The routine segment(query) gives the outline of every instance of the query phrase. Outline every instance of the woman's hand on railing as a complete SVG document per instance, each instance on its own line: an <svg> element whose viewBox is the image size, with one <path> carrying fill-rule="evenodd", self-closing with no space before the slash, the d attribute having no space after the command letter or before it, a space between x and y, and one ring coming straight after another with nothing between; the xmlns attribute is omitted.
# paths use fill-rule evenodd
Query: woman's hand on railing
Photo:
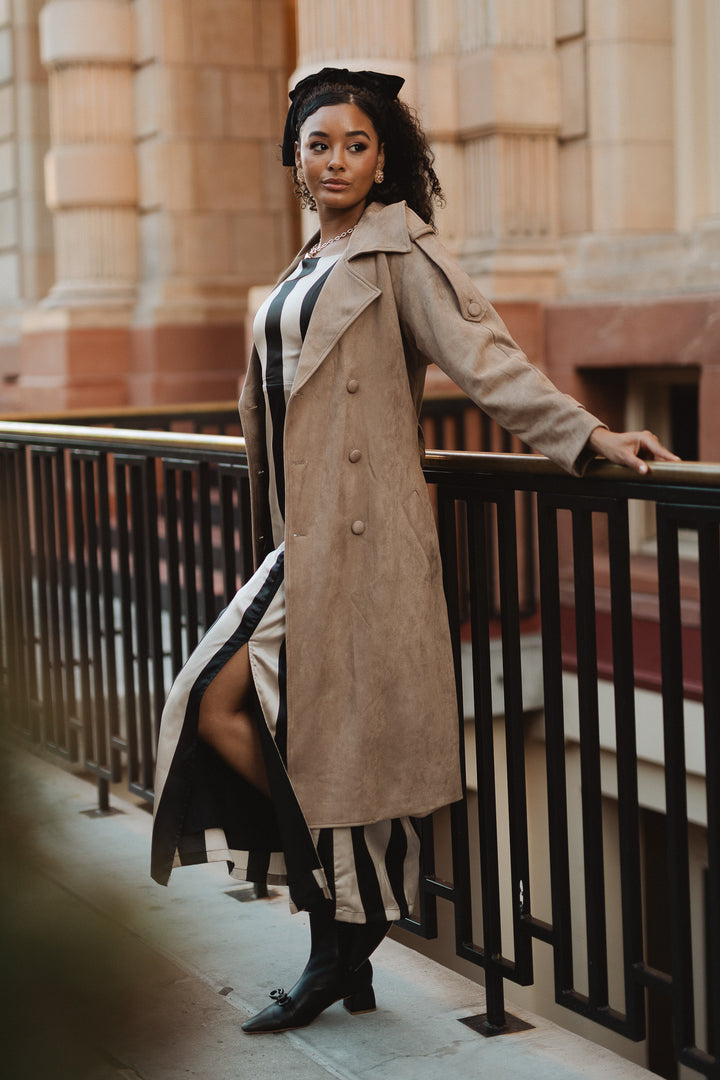
<svg viewBox="0 0 720 1080"><path fill-rule="evenodd" d="M647 473L649 467L643 457L651 457L658 461L677 462L681 459L662 445L655 435L648 431L615 433L599 426L592 431L587 444L592 451L613 463L626 466L641 474Z"/></svg>

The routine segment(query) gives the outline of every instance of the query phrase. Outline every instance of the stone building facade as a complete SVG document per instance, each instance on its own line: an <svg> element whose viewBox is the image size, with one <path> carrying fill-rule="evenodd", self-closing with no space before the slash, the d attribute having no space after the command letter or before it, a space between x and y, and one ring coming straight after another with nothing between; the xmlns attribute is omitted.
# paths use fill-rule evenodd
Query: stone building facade
<svg viewBox="0 0 720 1080"><path fill-rule="evenodd" d="M713 59L720 52L720 8L712 0L396 0L166 0L0 0L0 407L28 410L181 402L233 397L244 365L248 289L271 281L295 249L302 229L277 150L290 82L326 63L393 70L406 78L406 98L418 107L431 138L448 203L439 224L443 238L502 312L532 359L614 423L650 423L666 438L695 412L696 452L707 461L720 453L713 417L720 400L718 301L720 294L720 77ZM684 408L674 417L671 401L681 385Z"/></svg>

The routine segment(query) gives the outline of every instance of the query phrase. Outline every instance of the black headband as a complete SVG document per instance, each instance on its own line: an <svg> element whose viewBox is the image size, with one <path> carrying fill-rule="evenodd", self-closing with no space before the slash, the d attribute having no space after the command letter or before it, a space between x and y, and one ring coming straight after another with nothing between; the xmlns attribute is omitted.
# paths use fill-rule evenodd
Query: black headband
<svg viewBox="0 0 720 1080"><path fill-rule="evenodd" d="M321 84L335 84L355 87L359 89L370 90L390 100L395 100L405 80L398 76L372 71L353 71L343 68L326 68L304 78L289 93L291 103L286 119L282 147L282 165L291 167L295 162L294 146L298 133L296 125L299 104L308 91Z"/></svg>

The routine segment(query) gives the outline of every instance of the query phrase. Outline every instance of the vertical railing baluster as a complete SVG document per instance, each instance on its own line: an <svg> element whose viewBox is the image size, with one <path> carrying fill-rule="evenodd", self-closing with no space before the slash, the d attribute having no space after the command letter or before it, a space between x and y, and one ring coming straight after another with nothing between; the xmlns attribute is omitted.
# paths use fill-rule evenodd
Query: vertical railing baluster
<svg viewBox="0 0 720 1080"><path fill-rule="evenodd" d="M87 601L89 610L92 674L93 722L93 736L91 764L95 766L98 775L106 780L110 779L109 770L109 742L107 726L107 703L103 651L99 562L98 525L96 481L97 453L91 457L85 456L83 461L85 530L87 551Z"/></svg>
<svg viewBox="0 0 720 1080"><path fill-rule="evenodd" d="M179 672L186 656L182 642L183 620L182 596L180 580L180 568L178 524L177 477L176 464L166 461L164 471L165 536L166 544L166 563L167 607L169 624L171 661L173 676Z"/></svg>
<svg viewBox="0 0 720 1080"><path fill-rule="evenodd" d="M560 1003L573 986L572 914L570 887L564 709L562 681L562 641L559 587L559 560L557 510L552 500L541 494L538 498L538 555L540 570L540 598L542 633L548 813L552 920L552 935L556 998Z"/></svg>
<svg viewBox="0 0 720 1080"><path fill-rule="evenodd" d="M720 927L719 923L720 901L720 666L718 648L720 640L720 538L718 520L710 520L702 523L699 529L699 575L701 610L704 727L706 772L705 777L707 812L707 840L708 862L705 893L707 937L706 945L708 998L707 1030L709 1051L716 1056L720 1051Z"/></svg>
<svg viewBox="0 0 720 1080"><path fill-rule="evenodd" d="M599 723L598 682L593 553L592 510L581 505L573 512L573 558L575 581L575 609L580 739L580 753L583 853L585 877L585 900L589 997L592 1008L605 1008L608 1004L607 928L606 923Z"/></svg>
<svg viewBox="0 0 720 1080"><path fill-rule="evenodd" d="M618 847L620 864L625 1008L633 1038L642 1039L645 1033L644 989L634 979L636 965L642 962L644 951L643 932L640 833L638 794L635 693L634 684L632 589L630 565L630 546L627 501L615 500L612 505L608 517L608 530L611 602L613 670L618 796Z"/></svg>
<svg viewBox="0 0 720 1080"><path fill-rule="evenodd" d="M666 809L668 843L668 884L671 918L669 930L672 960L673 1023L676 1055L682 1061L683 1049L694 1045L695 1035L692 954L688 946L691 939L691 923L683 686L682 630L677 521L672 520L669 509L658 503L656 511L662 671L662 689L664 732Z"/></svg>
<svg viewBox="0 0 720 1080"><path fill-rule="evenodd" d="M58 560L58 536L56 526L56 513L57 505L54 467L56 456L54 451L44 453L41 460L42 494L45 511L46 537L47 604L48 612L49 684L51 688L49 720L52 737L52 748L62 756L67 756L69 742L68 716L63 688L63 670L60 616L60 580Z"/></svg>
<svg viewBox="0 0 720 1080"><path fill-rule="evenodd" d="M77 630L80 694L81 727L83 742L83 760L87 761L93 745L93 705L90 684L90 660L87 609L87 565L85 543L85 529L83 505L83 484L82 459L78 450L72 452L71 463L71 496L73 516L75 579L77 598Z"/></svg>
<svg viewBox="0 0 720 1080"><path fill-rule="evenodd" d="M198 521L198 545L202 603L202 625L204 633L214 621L219 609L215 599L214 576L214 553L212 533L212 507L211 502L213 490L209 467L205 461L199 464L197 479Z"/></svg>
<svg viewBox="0 0 720 1080"><path fill-rule="evenodd" d="M4 724L9 716L20 704L16 700L15 680L18 670L18 657L22 650L22 626L19 615L13 569L15 565L12 539L13 513L0 513L0 572L2 583L0 595L0 721ZM3 444L0 448L0 506L7 508L12 507L9 477L13 462L14 450Z"/></svg>
<svg viewBox="0 0 720 1080"><path fill-rule="evenodd" d="M31 475L28 466L28 454L22 443L15 456L15 469L10 472L15 484L15 498L18 511L12 534L17 545L17 592L21 622L23 628L22 659L19 675L24 681L18 684L26 698L27 706L23 711L27 730L35 741L39 740L40 683L36 645L37 617L35 606L34 583L36 568L35 554L37 547L37 536L33 529L31 521L32 496L31 491Z"/></svg>
<svg viewBox="0 0 720 1080"><path fill-rule="evenodd" d="M221 561L223 580L223 596L225 604L229 603L237 590L237 550L235 536L235 522L234 495L238 490L235 473L221 468L219 476L220 530Z"/></svg>
<svg viewBox="0 0 720 1080"><path fill-rule="evenodd" d="M68 506L70 496L66 471L66 451L60 446L55 453L55 470L57 522L57 550L61 595L63 674L63 694L66 705L68 724L68 747L71 758L76 761L79 755L78 736L78 705L75 676L75 640L73 631L74 605L73 592L74 588Z"/></svg>
<svg viewBox="0 0 720 1080"><path fill-rule="evenodd" d="M533 975L532 943L522 919L531 909L526 780L524 741L523 690L517 554L516 503L514 491L507 491L497 499L498 537L498 564L501 611L504 707L506 740L506 770L507 774L513 933L517 981L524 985L531 984Z"/></svg>
<svg viewBox="0 0 720 1080"><path fill-rule="evenodd" d="M254 563L252 525L250 502L250 485L246 475L240 480L238 493L241 541L241 548L240 563L243 581L247 581L252 574Z"/></svg>
<svg viewBox="0 0 720 1080"><path fill-rule="evenodd" d="M195 547L195 511L193 487L193 473L187 468L180 473L181 510L180 515L182 526L183 581L186 621L187 648L189 653L196 648L199 638L199 626Z"/></svg>
<svg viewBox="0 0 720 1080"><path fill-rule="evenodd" d="M106 691L107 757L108 776L114 783L122 779L120 746L125 743L121 736L118 692L112 551L112 529L108 469L108 455L105 451L97 458L97 504L99 535L99 555L102 631L104 644L103 657Z"/></svg>
<svg viewBox="0 0 720 1080"><path fill-rule="evenodd" d="M154 746L152 732L153 727L150 680L150 646L147 569L148 551L145 504L145 460L141 458L134 462L129 473L133 600L136 652L138 755L141 784L151 777Z"/></svg>
<svg viewBox="0 0 720 1080"><path fill-rule="evenodd" d="M35 607L33 595L32 576L33 547L30 536L29 521L30 492L27 485L26 449L9 446L3 453L2 507L17 507L17 513L2 513L0 527L2 534L3 607L5 620L6 694L8 717L12 716L19 729L33 740L39 739L33 705L38 699L38 689L35 658Z"/></svg>
<svg viewBox="0 0 720 1080"><path fill-rule="evenodd" d="M502 918L501 911L494 744L490 650L490 601L488 593L488 578L485 570L488 545L486 527L487 519L485 502L477 498L471 499L468 508L469 583L477 782L477 788L483 943L487 972L491 958L502 956ZM471 906L469 867L467 881L455 879L456 890L468 891L466 903ZM504 1023L504 1016L490 1021L491 1004L488 999L488 1020L500 1028ZM500 1009L504 1008L500 988Z"/></svg>
<svg viewBox="0 0 720 1080"><path fill-rule="evenodd" d="M124 455L115 454L115 487L117 534L117 555L122 644L122 661L126 749L129 789L133 790L140 780L140 765L138 739L138 716L136 686L135 641L133 610L133 594L130 543L130 536L127 474L132 465Z"/></svg>
<svg viewBox="0 0 720 1080"><path fill-rule="evenodd" d="M52 694L50 648L50 635L48 621L47 569L47 549L48 543L47 532L46 509L43 496L44 490L42 461L43 457L42 451L33 453L31 460L33 507L35 528L37 589L37 627L39 648L38 713L40 723L39 738L43 744L52 746Z"/></svg>
<svg viewBox="0 0 720 1080"><path fill-rule="evenodd" d="M141 744L143 748L143 783L146 788L152 787L154 771L154 749L157 744L160 721L165 699L164 664L164 647L162 627L161 566L158 531L159 527L159 507L157 487L157 463L154 456L147 456L144 461L143 478L143 500L145 517L147 609L149 652L152 693L152 705L149 730L143 736Z"/></svg>

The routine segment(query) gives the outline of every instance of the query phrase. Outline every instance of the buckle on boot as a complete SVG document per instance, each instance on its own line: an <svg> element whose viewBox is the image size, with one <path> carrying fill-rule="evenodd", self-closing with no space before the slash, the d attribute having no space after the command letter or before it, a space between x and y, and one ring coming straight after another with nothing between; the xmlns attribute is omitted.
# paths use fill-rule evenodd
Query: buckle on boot
<svg viewBox="0 0 720 1080"><path fill-rule="evenodd" d="M291 1002L291 998L283 988L277 988L270 992L269 997L274 1000L277 1005L284 1006Z"/></svg>

